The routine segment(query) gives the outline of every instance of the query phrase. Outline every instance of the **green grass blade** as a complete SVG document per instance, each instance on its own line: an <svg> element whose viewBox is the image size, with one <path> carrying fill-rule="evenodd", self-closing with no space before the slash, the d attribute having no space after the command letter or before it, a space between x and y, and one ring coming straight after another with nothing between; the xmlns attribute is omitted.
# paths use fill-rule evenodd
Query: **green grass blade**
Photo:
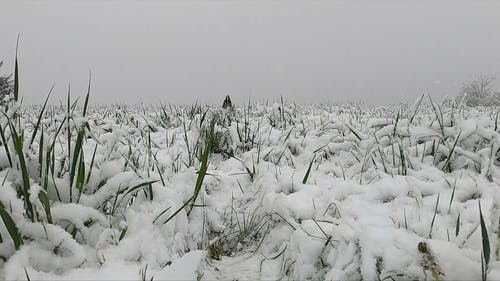
<svg viewBox="0 0 500 281"><path fill-rule="evenodd" d="M19 96L19 73L18 54L19 36L18 34L16 46L15 61L14 80L14 88L13 90L14 94L14 98L17 103Z"/></svg>
<svg viewBox="0 0 500 281"><path fill-rule="evenodd" d="M158 214L152 222L153 224L166 212L172 208L171 206L167 208Z"/></svg>
<svg viewBox="0 0 500 281"><path fill-rule="evenodd" d="M16 152L18 156L20 166L22 175L23 184L22 193L23 191L24 200L27 210L28 215L34 223L34 214L33 207L29 199L30 180L29 175L28 169L26 163L23 150L23 141L17 132L14 126L9 119L9 124Z"/></svg>
<svg viewBox="0 0 500 281"><path fill-rule="evenodd" d="M193 201L194 202L195 195L194 195L191 197L179 208L170 216L162 223L165 224L167 223L173 218L189 204Z"/></svg>
<svg viewBox="0 0 500 281"><path fill-rule="evenodd" d="M315 158L316 155L314 155L310 162L306 173L303 179L302 183L305 184L306 184L311 171L312 166L314 162Z"/></svg>
<svg viewBox="0 0 500 281"><path fill-rule="evenodd" d="M128 228L124 228L121 232L119 237L119 241L121 241L125 236L127 232Z"/></svg>
<svg viewBox="0 0 500 281"><path fill-rule="evenodd" d="M411 117L410 118L409 123L412 124L414 119L417 114L420 107L424 98L424 94L422 94L418 100Z"/></svg>
<svg viewBox="0 0 500 281"><path fill-rule="evenodd" d="M43 167L43 157L44 139L44 131L42 126L40 137L39 146L39 157L38 161L39 167L38 166L40 180L42 179Z"/></svg>
<svg viewBox="0 0 500 281"><path fill-rule="evenodd" d="M202 157L202 161L198 174L197 180L195 185L194 198L188 212L188 216L191 211L198 195L201 189L203 181L207 171L208 166L208 162L214 140L214 130L215 124L217 120L217 117L213 117L213 118L210 125L210 129L208 133L208 137L204 152Z"/></svg>
<svg viewBox="0 0 500 281"><path fill-rule="evenodd" d="M89 77L87 93L85 98L83 110L82 115L84 117L86 116L86 112L87 112L89 98L91 87L91 73L89 73Z"/></svg>
<svg viewBox="0 0 500 281"><path fill-rule="evenodd" d="M0 217L1 217L6 228L14 243L15 249L18 250L23 243L22 235L20 233L16 225L9 214L5 209L5 208L1 202L0 203Z"/></svg>
<svg viewBox="0 0 500 281"><path fill-rule="evenodd" d="M46 98L42 108L38 116L38 119L31 137L30 144L30 146L33 142L40 125L42 117L46 107L48 101L51 94L53 90L55 85L53 85L50 90Z"/></svg>
<svg viewBox="0 0 500 281"><path fill-rule="evenodd" d="M125 196L137 190L142 187L148 186L154 183L158 182L158 180L154 180L156 181L149 181L141 183L128 189L126 193L123 195Z"/></svg>
<svg viewBox="0 0 500 281"><path fill-rule="evenodd" d="M482 248L484 259L484 267L483 272L484 280L486 280L487 273L490 257L490 246L488 234L486 225L482 213L480 200L479 202L480 221L481 227L482 244Z"/></svg>
<svg viewBox="0 0 500 281"><path fill-rule="evenodd" d="M24 268L25 276L26 274L27 281L31 281L31 280L26 268Z"/></svg>
<svg viewBox="0 0 500 281"><path fill-rule="evenodd" d="M45 191L41 190L39 193L38 197L44 208L45 213L47 218L47 222L51 224L52 224L51 207L50 202L47 195Z"/></svg>
<svg viewBox="0 0 500 281"><path fill-rule="evenodd" d="M355 136L360 142L362 139L359 133L353 128L350 125L346 124L345 125Z"/></svg>
<svg viewBox="0 0 500 281"><path fill-rule="evenodd" d="M202 158L202 163L200 168L195 186L195 190L193 196L191 197L179 208L163 222L163 225L167 223L186 207L191 204L187 214L189 217L190 212L194 206L197 197L201 189L204 177L206 173L208 166L208 160L212 147L214 136L214 132L215 124L217 120L217 117L213 117L210 126L210 130L208 133L208 137L204 152Z"/></svg>
<svg viewBox="0 0 500 281"><path fill-rule="evenodd" d="M4 148L7 155L8 160L11 168L13 165L10 153L7 142L6 141L4 130L0 123L0 135L3 145Z"/></svg>
<svg viewBox="0 0 500 281"><path fill-rule="evenodd" d="M157 169L158 175L159 173L160 179L161 181L163 186L165 187L166 186L162 173L160 169L157 160L155 163Z"/></svg>
<svg viewBox="0 0 500 281"><path fill-rule="evenodd" d="M81 129L81 130L78 134L76 143L75 144L71 167L70 170L70 187L72 187L74 182L76 170L79 159L80 153L83 154L83 148L82 150L83 142L83 129Z"/></svg>
<svg viewBox="0 0 500 281"><path fill-rule="evenodd" d="M67 124L67 154L69 159L71 157L71 138L72 134L71 129L71 121L70 123L71 117L71 107L70 103L71 103L70 97L71 87L69 83L68 87L67 98L67 114L66 118ZM70 174L69 198L70 204L72 201L72 183L74 175L74 165L76 165L75 159L73 159L72 171ZM77 152L74 153L79 153L79 151Z"/></svg>
<svg viewBox="0 0 500 281"><path fill-rule="evenodd" d="M438 194L435 206L434 214L432 220L429 234L429 238L432 238L432 232L436 216L440 198L440 194L438 192Z"/></svg>
<svg viewBox="0 0 500 281"><path fill-rule="evenodd" d="M87 185L89 181L91 176L92 170L94 163L96 153L98 144L96 143L93 153L91 161L89 168L89 169L87 176L86 183Z"/></svg>
<svg viewBox="0 0 500 281"><path fill-rule="evenodd" d="M158 182L157 180L155 181L149 181L141 183L133 187L127 189L127 192L122 196L118 202L115 202L117 201L117 197L120 192L116 194L115 201L113 204L114 205L113 210L116 210L116 207L120 205L123 201L127 195L135 191L139 191L138 189L145 187L149 187L152 184ZM101 184L98 184L101 186L105 184L105 182ZM114 213L114 212L115 211L111 212Z"/></svg>
<svg viewBox="0 0 500 281"><path fill-rule="evenodd" d="M453 201L456 189L457 181L458 178L456 178L454 182L454 184L452 192L450 199L448 213L452 212L451 211L451 208Z"/></svg>
<svg viewBox="0 0 500 281"><path fill-rule="evenodd" d="M456 147L460 137L462 131L460 130L458 135L452 147L449 152L449 154L446 161L443 166L441 170L444 171L447 166L451 161L451 157L453 156L453 153Z"/></svg>
<svg viewBox="0 0 500 281"><path fill-rule="evenodd" d="M79 157L80 161L79 159L78 171L76 179L76 187L79 191L79 196L77 200L77 204L80 200L81 196L85 190L84 191L85 183L84 185L85 179L85 166L83 150Z"/></svg>

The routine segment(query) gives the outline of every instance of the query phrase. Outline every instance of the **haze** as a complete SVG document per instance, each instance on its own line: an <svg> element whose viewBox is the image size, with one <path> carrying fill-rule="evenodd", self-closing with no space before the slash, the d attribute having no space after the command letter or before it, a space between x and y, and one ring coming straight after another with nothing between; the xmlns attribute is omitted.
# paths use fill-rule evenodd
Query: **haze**
<svg viewBox="0 0 500 281"><path fill-rule="evenodd" d="M409 101L424 93L440 98L446 95L456 95L461 83L480 74L488 74L500 78L500 1L271 1L46 1L0 1L0 59L6 63L0 72L12 71L17 34L21 36L19 53L22 97L26 103L41 103L52 84L57 84L51 101L64 100L69 82L74 96L82 96L86 89L88 73L92 72L92 103L190 103L197 102L219 104L227 93L237 102L275 100L280 96L299 103L360 101L375 105Z"/></svg>

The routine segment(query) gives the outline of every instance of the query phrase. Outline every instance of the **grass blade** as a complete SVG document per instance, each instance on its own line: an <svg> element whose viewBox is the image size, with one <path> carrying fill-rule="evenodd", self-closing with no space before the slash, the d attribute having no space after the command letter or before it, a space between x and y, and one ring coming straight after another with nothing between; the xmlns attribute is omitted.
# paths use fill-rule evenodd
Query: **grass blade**
<svg viewBox="0 0 500 281"><path fill-rule="evenodd" d="M214 129L217 117L214 117L211 122L210 126L210 130L208 133L208 139L206 144L204 153L202 157L202 161L201 166L198 172L198 175L197 180L195 185L195 189L193 197L192 203L188 212L188 216L191 211L202 186L203 180L206 174L208 166L208 161L210 153L212 149L212 146L214 142Z"/></svg>
<svg viewBox="0 0 500 281"><path fill-rule="evenodd" d="M56 85L53 85L50 90L46 98L42 108L38 116L38 119L31 137L30 144L30 146L33 142L40 125L42 117L46 107L47 103L52 92L55 86Z"/></svg>
<svg viewBox="0 0 500 281"><path fill-rule="evenodd" d="M39 145L39 149L38 153L39 153L38 161L39 167L38 166L40 181L42 180L43 164L43 157L44 139L44 135L43 128L42 126L40 137Z"/></svg>
<svg viewBox="0 0 500 281"><path fill-rule="evenodd" d="M195 198L195 195L194 195L191 197L179 208L168 218L162 223L165 224L167 223L181 211Z"/></svg>
<svg viewBox="0 0 500 281"><path fill-rule="evenodd" d="M24 200L27 210L28 218L29 216L34 223L34 212L33 207L29 199L30 180L29 175L28 169L26 163L23 150L23 140L16 131L15 127L9 119L9 124L16 152L18 156L19 163L21 170L23 184L22 193L23 191Z"/></svg>
<svg viewBox="0 0 500 281"><path fill-rule="evenodd" d="M87 93L85 98L84 105L82 113L82 116L85 117L86 115L88 104L89 98L91 87L91 73L89 73L89 77Z"/></svg>
<svg viewBox="0 0 500 281"><path fill-rule="evenodd" d="M94 163L96 153L97 149L97 145L99 144L96 143L92 157L87 177L86 182L88 185L91 176L92 170Z"/></svg>
<svg viewBox="0 0 500 281"><path fill-rule="evenodd" d="M10 153L6 140L4 130L0 123L0 135L2 142L4 148L11 168L12 167L13 167L12 161Z"/></svg>
<svg viewBox="0 0 500 281"><path fill-rule="evenodd" d="M121 232L119 237L119 241L121 241L125 236L127 232L128 228L126 226Z"/></svg>
<svg viewBox="0 0 500 281"><path fill-rule="evenodd" d="M418 112L419 109L422 103L424 96L424 94L423 93L417 101L416 106L415 106L411 117L410 118L409 123L412 124L415 117Z"/></svg>
<svg viewBox="0 0 500 281"><path fill-rule="evenodd" d="M438 194L435 206L434 214L432 220L429 234L429 238L432 238L432 232L435 220L437 213L438 206L440 198L440 194L438 192Z"/></svg>
<svg viewBox="0 0 500 281"><path fill-rule="evenodd" d="M208 167L208 160L210 152L211 151L214 138L214 130L215 124L217 120L217 117L213 117L210 126L210 130L208 134L208 138L202 158L202 163L200 168L195 186L195 190L193 196L188 199L188 200L162 223L165 224L173 218L188 205L191 204L190 208L187 213L188 217L193 207L197 197L201 189L202 183Z"/></svg>
<svg viewBox="0 0 500 281"><path fill-rule="evenodd" d="M47 195L45 191L41 190L39 193L38 197L44 208L46 214L47 220L48 223L52 223L51 208L50 202Z"/></svg>
<svg viewBox="0 0 500 281"><path fill-rule="evenodd" d="M158 182L158 180L154 180L156 181L149 181L141 183L133 187L129 188L125 194L123 195L125 196L129 194L142 187L151 185L152 184Z"/></svg>
<svg viewBox="0 0 500 281"><path fill-rule="evenodd" d="M313 157L310 162L306 173L303 179L302 183L305 184L306 184L311 171L312 166L315 159L315 155L316 156L314 153Z"/></svg>
<svg viewBox="0 0 500 281"><path fill-rule="evenodd" d="M449 154L446 161L442 167L441 170L444 171L445 169L451 161L451 158L459 140L460 136L462 131L460 131L452 147L449 152ZM449 170L451 171L451 167Z"/></svg>
<svg viewBox="0 0 500 281"><path fill-rule="evenodd" d="M171 206L167 208L158 214L152 222L153 224L166 212L172 208Z"/></svg>
<svg viewBox="0 0 500 281"><path fill-rule="evenodd" d="M14 243L15 249L18 250L23 243L22 235L20 233L16 225L9 214L8 213L2 203L0 201L0 217L1 217L6 228Z"/></svg>
<svg viewBox="0 0 500 281"><path fill-rule="evenodd" d="M14 98L17 103L19 96L19 74L18 55L19 36L18 34L16 45L15 61L14 80L14 88L13 90L14 94Z"/></svg>
<svg viewBox="0 0 500 281"><path fill-rule="evenodd" d="M483 280L487 280L487 274L490 257L490 246L489 239L487 231L487 229L482 213L480 200L479 202L480 222L481 226L482 246L483 255L484 259L484 264L482 268L482 278Z"/></svg>

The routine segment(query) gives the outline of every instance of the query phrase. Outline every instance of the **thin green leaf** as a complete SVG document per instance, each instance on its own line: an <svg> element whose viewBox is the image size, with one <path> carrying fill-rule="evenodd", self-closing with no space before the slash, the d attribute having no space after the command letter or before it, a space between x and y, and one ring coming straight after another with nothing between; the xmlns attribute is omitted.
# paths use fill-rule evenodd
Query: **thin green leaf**
<svg viewBox="0 0 500 281"><path fill-rule="evenodd" d="M96 143L93 153L91 161L89 168L88 174L87 176L86 183L88 184L89 181L91 176L92 170L94 163L96 153L97 149L97 145L99 144Z"/></svg>
<svg viewBox="0 0 500 281"><path fill-rule="evenodd" d="M50 202L47 195L45 191L41 190L38 195L38 197L44 208L46 214L47 220L48 223L52 224L51 207Z"/></svg>
<svg viewBox="0 0 500 281"><path fill-rule="evenodd" d="M313 157L310 162L306 173L303 179L302 183L305 184L306 184L311 171L312 166L315 159L315 156L317 155L313 155Z"/></svg>
<svg viewBox="0 0 500 281"><path fill-rule="evenodd" d="M154 180L156 181L149 181L141 183L132 187L128 189L126 193L123 195L125 196L135 191L140 188L145 186L149 186L151 184L158 182L158 180Z"/></svg>
<svg viewBox="0 0 500 281"><path fill-rule="evenodd" d="M28 218L29 216L34 223L34 213L32 204L29 200L29 196L30 182L29 174L24 155L23 148L23 141L17 132L17 131L9 118L9 124L16 152L18 156L19 164L21 168L22 179L23 181L23 186L22 190L25 204L27 208Z"/></svg>
<svg viewBox="0 0 500 281"><path fill-rule="evenodd" d="M119 241L121 241L125 236L127 232L128 228L124 228L121 232L119 237Z"/></svg>
<svg viewBox="0 0 500 281"><path fill-rule="evenodd" d="M91 87L91 73L89 73L89 77L87 93L85 98L83 110L82 115L84 118L86 115L88 104L89 98Z"/></svg>
<svg viewBox="0 0 500 281"><path fill-rule="evenodd" d="M482 245L484 260L485 258L485 270L489 269L488 268L490 257L490 246L488 234L486 225L482 213L480 200L479 202L480 221L481 227Z"/></svg>
<svg viewBox="0 0 500 281"><path fill-rule="evenodd" d="M208 133L208 137L204 153L202 157L202 162L199 170L198 173L197 181L196 181L192 204L188 212L188 216L190 213L197 198L201 189L204 178L207 172L209 156L212 149L212 147L214 140L214 130L215 124L217 120L217 117L213 117L211 121L210 127L210 131Z"/></svg>
<svg viewBox="0 0 500 281"><path fill-rule="evenodd" d="M436 201L434 213L431 224L429 235L430 239L432 236L432 232L436 216L440 198L440 194L438 193L437 199Z"/></svg>
<svg viewBox="0 0 500 281"><path fill-rule="evenodd" d="M3 128L0 123L0 135L2 142L4 148L11 168L13 165L10 153L7 142L5 136L4 132L4 128Z"/></svg>
<svg viewBox="0 0 500 281"><path fill-rule="evenodd" d="M14 243L15 249L18 250L23 243L22 235L20 233L16 225L9 214L5 209L5 208L1 202L0 203L0 217L1 217L6 228Z"/></svg>
<svg viewBox="0 0 500 281"><path fill-rule="evenodd" d="M19 73L18 54L19 36L18 34L16 45L15 61L14 80L14 90L13 88L14 94L14 98L17 103L19 96Z"/></svg>
<svg viewBox="0 0 500 281"><path fill-rule="evenodd" d="M34 128L34 130L31 137L30 144L30 146L33 142L40 125L42 118L44 112L48 101L51 94L55 86L56 85L53 85L50 90L46 98L42 108L38 116L37 122Z"/></svg>

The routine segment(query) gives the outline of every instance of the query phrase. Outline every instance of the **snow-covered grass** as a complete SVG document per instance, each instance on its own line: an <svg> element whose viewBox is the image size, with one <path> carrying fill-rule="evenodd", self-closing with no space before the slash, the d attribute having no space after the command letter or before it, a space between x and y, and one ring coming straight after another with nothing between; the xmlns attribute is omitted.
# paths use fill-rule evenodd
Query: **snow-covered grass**
<svg viewBox="0 0 500 281"><path fill-rule="evenodd" d="M422 96L413 106L397 105L374 108L354 104L338 105L300 105L284 103L250 104L227 110L196 104L189 106L158 105L150 106L88 106L88 94L81 105L68 97L67 104L58 106L22 106L15 98L9 102L0 119L1 146L0 151L0 277L9 280L71 280L94 279L102 280L253 279L401 280L414 279L447 280L500 279L499 247L500 189L500 140L497 108L469 108L448 99L438 103Z"/></svg>

